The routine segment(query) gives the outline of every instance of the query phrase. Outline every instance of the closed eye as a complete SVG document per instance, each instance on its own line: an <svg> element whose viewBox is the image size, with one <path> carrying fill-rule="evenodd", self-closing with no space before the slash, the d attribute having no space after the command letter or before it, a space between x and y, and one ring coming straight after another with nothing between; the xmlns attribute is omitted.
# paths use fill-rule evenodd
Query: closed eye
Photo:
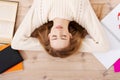
<svg viewBox="0 0 120 80"><path fill-rule="evenodd" d="M53 35L52 38L52 40L56 40L57 39L57 35Z"/></svg>
<svg viewBox="0 0 120 80"><path fill-rule="evenodd" d="M62 35L61 34L60 39L65 40L67 40L67 36L66 35ZM53 35L51 40L57 40L57 35Z"/></svg>
<svg viewBox="0 0 120 80"><path fill-rule="evenodd" d="M67 36L66 35L62 35L61 38L63 40L67 40Z"/></svg>

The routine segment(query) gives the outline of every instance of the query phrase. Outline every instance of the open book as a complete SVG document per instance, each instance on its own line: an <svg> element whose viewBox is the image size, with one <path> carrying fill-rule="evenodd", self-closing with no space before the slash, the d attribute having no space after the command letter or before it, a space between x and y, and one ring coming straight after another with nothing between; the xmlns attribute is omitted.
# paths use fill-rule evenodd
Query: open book
<svg viewBox="0 0 120 80"><path fill-rule="evenodd" d="M16 18L17 11L18 7L18 2L12 1L0 0L0 43L10 43L12 39L13 35L14 29Z"/></svg>

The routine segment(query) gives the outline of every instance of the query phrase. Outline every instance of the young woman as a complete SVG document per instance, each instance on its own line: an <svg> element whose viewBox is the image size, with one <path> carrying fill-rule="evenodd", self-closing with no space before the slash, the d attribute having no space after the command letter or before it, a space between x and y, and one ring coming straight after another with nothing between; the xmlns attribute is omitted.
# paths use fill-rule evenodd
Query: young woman
<svg viewBox="0 0 120 80"><path fill-rule="evenodd" d="M96 16L90 4L89 0L34 0L33 4L31 8L25 17L23 21L19 27L13 39L12 44L11 44L13 49L24 50L29 50L40 51L45 49L49 54L55 57L60 57L62 58L67 57L73 54L79 52L77 51L84 52L92 52L107 51L108 49L108 42L104 33L104 30Z"/></svg>

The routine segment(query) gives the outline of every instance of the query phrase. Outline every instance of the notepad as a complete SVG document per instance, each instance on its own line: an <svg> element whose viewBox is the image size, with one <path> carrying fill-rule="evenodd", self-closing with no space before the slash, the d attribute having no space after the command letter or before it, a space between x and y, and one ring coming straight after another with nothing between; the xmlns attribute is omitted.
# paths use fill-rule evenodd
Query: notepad
<svg viewBox="0 0 120 80"><path fill-rule="evenodd" d="M16 20L16 16L18 8L18 2L12 1L0 0L0 43L10 43L12 39L14 31L14 28Z"/></svg>

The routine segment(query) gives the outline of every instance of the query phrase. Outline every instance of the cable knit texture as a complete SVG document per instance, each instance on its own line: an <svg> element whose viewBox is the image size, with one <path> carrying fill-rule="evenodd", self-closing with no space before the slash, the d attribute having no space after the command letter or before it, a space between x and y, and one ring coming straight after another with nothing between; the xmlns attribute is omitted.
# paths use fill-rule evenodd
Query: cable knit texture
<svg viewBox="0 0 120 80"><path fill-rule="evenodd" d="M90 3L89 0L34 0L34 1L31 8L26 15L24 19L20 25L12 41L12 48L20 50L31 50L40 51L44 50L40 43L39 44L39 40L30 36L33 31L38 27L43 24L56 18L60 18L72 21L75 21L81 25L87 30L89 34L88 37L85 38L82 43L82 47L80 49L81 52L93 52L104 51L108 50L108 42L106 38L106 36L104 30L96 16L93 9L92 8Z"/></svg>

